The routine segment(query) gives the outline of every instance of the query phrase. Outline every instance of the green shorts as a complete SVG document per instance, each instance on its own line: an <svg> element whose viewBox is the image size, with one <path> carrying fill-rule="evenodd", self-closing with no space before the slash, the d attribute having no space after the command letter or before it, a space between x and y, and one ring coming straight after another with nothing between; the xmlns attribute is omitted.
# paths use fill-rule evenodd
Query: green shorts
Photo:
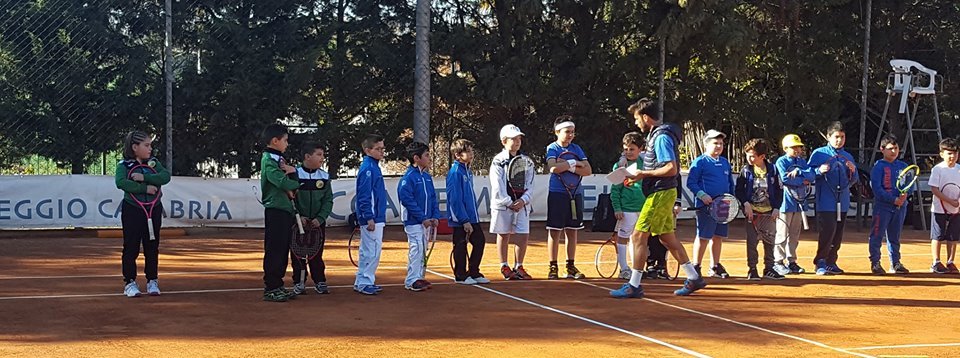
<svg viewBox="0 0 960 358"><path fill-rule="evenodd" d="M675 231L675 221L673 213L673 208L677 195L677 188L655 192L647 196L639 215L635 230L642 232L648 232L653 236L672 233Z"/></svg>

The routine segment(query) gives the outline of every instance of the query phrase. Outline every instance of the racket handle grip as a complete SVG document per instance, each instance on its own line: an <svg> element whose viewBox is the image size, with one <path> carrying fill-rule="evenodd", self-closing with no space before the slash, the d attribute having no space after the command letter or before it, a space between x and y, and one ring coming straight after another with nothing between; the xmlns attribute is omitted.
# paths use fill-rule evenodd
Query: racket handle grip
<svg viewBox="0 0 960 358"><path fill-rule="evenodd" d="M299 213L297 213L295 214L295 218L297 225L299 234L303 235L305 232L303 228L302 219Z"/></svg>
<svg viewBox="0 0 960 358"><path fill-rule="evenodd" d="M799 213L801 216L803 228L805 230L809 230L809 226L808 219L805 213L805 212L802 211Z"/></svg>
<svg viewBox="0 0 960 358"><path fill-rule="evenodd" d="M148 218L147 221L148 232L149 238L150 241L156 240L155 230L154 230L152 218Z"/></svg>
<svg viewBox="0 0 960 358"><path fill-rule="evenodd" d="M839 201L838 201L836 205L837 213L837 222L841 222L842 220L841 205Z"/></svg>

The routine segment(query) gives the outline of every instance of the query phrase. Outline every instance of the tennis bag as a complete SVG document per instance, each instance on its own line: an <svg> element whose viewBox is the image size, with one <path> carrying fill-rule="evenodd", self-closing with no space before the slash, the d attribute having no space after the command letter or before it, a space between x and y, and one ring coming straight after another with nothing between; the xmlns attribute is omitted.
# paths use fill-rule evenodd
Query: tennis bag
<svg viewBox="0 0 960 358"><path fill-rule="evenodd" d="M615 230L617 222L609 193L605 193L598 196L598 202L593 212L592 229L593 232L612 232Z"/></svg>

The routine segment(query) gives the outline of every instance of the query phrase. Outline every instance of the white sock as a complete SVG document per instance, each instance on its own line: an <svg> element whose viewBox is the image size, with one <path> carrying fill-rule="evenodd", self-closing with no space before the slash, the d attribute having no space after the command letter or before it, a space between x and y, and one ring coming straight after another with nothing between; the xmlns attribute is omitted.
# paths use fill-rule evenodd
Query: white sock
<svg viewBox="0 0 960 358"><path fill-rule="evenodd" d="M954 261L952 260L948 260L947 262L948 266L950 264L954 264Z"/></svg>
<svg viewBox="0 0 960 358"><path fill-rule="evenodd" d="M509 267L508 263L506 262L501 262L501 265L502 267L505 266Z"/></svg>
<svg viewBox="0 0 960 358"><path fill-rule="evenodd" d="M639 287L641 283L642 275L641 270L631 269L631 277L629 283L631 286L635 287Z"/></svg>
<svg viewBox="0 0 960 358"><path fill-rule="evenodd" d="M520 267L523 266L522 262L517 261L515 264L515 269Z"/></svg>
<svg viewBox="0 0 960 358"><path fill-rule="evenodd" d="M627 262L627 245L623 244L617 244L617 261L622 271L629 269Z"/></svg>
<svg viewBox="0 0 960 358"><path fill-rule="evenodd" d="M939 259L934 259L933 264L935 265L942 262L941 261L940 259Z"/></svg>
<svg viewBox="0 0 960 358"><path fill-rule="evenodd" d="M691 262L688 262L680 266L683 268L683 269L688 279L695 280L700 278L700 277L696 270Z"/></svg>

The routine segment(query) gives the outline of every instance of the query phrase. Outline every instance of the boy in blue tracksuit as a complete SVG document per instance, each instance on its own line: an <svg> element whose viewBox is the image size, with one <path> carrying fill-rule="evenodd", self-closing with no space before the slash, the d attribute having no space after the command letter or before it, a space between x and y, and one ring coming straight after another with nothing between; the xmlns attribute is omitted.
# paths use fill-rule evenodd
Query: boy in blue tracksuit
<svg viewBox="0 0 960 358"><path fill-rule="evenodd" d="M843 149L845 142L845 132L840 122L833 122L828 127L826 132L828 144L813 151L810 156L808 165L816 174L816 213L819 230L818 247L814 262L817 267L816 275L840 274L844 272L837 264L838 254L842 241L844 224L846 220L846 214L849 209L851 196L848 184L856 183L858 179L854 158L851 154ZM836 186L840 186L839 195Z"/></svg>
<svg viewBox="0 0 960 358"><path fill-rule="evenodd" d="M378 162L383 159L385 148L382 135L368 135L363 141L362 146L365 154L357 176L356 189L356 209L357 223L361 225L358 269L354 285L354 290L359 293L367 295L375 295L382 291L381 287L375 284L375 275L380 259L383 234L386 218L386 209L387 195L382 174Z"/></svg>
<svg viewBox="0 0 960 358"><path fill-rule="evenodd" d="M474 156L473 143L465 139L457 139L452 143L451 152L455 160L446 178L447 209L449 217L449 224L453 229L453 243L454 267L455 281L460 284L474 285L479 283L484 284L491 282L479 272L484 249L485 239L479 224L479 218L473 186L473 176L469 168ZM467 268L467 240L473 246L469 256L469 264Z"/></svg>
<svg viewBox="0 0 960 358"><path fill-rule="evenodd" d="M873 224L869 237L869 256L871 263L871 270L873 274L882 275L885 271L880 263L880 249L884 235L886 236L888 253L891 264L889 273L898 274L905 274L910 272L900 261L900 238L906 211L906 202L909 194L913 192L914 187L909 188L908 192L902 194L896 186L899 174L906 168L907 164L897 159L900 153L900 149L893 135L887 135L880 141L880 150L884 158L876 162L871 172L871 183L875 196Z"/></svg>
<svg viewBox="0 0 960 358"><path fill-rule="evenodd" d="M783 220L778 220L776 238L774 244L774 270L781 275L805 273L805 270L796 263L799 238L806 209L801 207L801 203L788 193L787 187L793 187L803 193L806 186L814 182L815 178L813 172L802 157L804 146L799 136L795 134L788 134L782 140L782 147L785 152L776 162L775 167L784 188L783 193L783 198L780 209Z"/></svg>
<svg viewBox="0 0 960 358"><path fill-rule="evenodd" d="M725 134L719 131L710 129L703 140L705 147L704 154L695 159L691 164L686 186L696 197L696 207L710 205L713 197L734 192L735 186L729 161L724 157L719 156L723 150ZM694 243L694 251L696 255L696 269L699 271L707 246L700 243L708 240L712 243L710 260L712 264L707 276L725 278L730 276L720 262L722 240L728 236L728 225L718 223L708 214L698 209L697 214L697 237Z"/></svg>
<svg viewBox="0 0 960 358"><path fill-rule="evenodd" d="M412 291L422 291L430 287L431 283L424 278L426 252L428 245L428 241L434 238L427 234L431 228L436 228L440 217L437 196L432 177L427 171L432 163L428 145L416 141L406 147L406 156L411 163L398 186L398 195L402 208L402 217L404 224L404 230L407 235L409 247L408 258L408 270L405 282L405 288Z"/></svg>

